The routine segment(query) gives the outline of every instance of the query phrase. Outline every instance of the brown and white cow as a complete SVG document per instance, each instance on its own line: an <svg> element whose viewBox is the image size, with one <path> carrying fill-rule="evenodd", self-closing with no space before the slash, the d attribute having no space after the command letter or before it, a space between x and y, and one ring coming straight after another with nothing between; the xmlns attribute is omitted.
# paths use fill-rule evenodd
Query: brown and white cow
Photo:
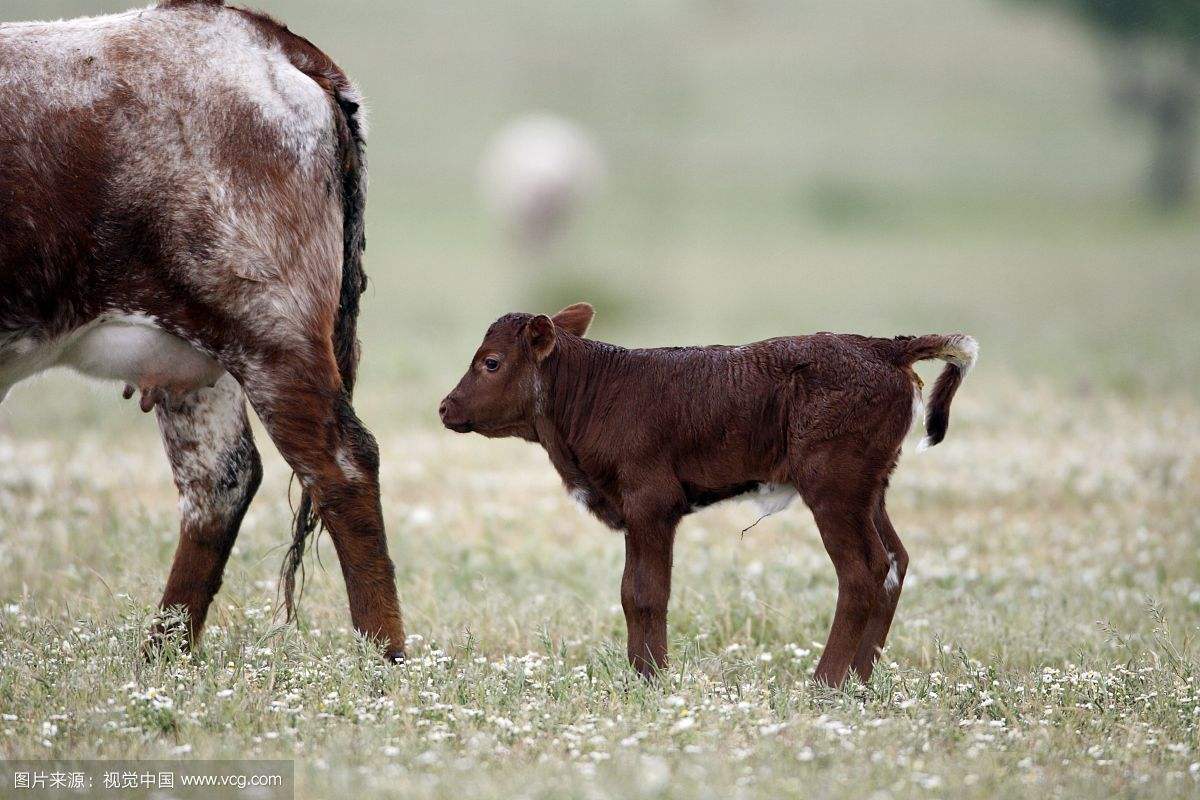
<svg viewBox="0 0 1200 800"><path fill-rule="evenodd" d="M168 0L148 9L66 22L0 24L0 397L23 378L58 365L140 389L144 410L154 407L180 496L182 534L161 605L184 607L190 616L189 642L198 638L243 517L262 476L244 402L250 403L303 486L303 496L284 578L289 616L292 610L292 578L318 516L330 532L343 570L354 627L379 641L391 659L403 657L404 633L380 509L377 446L350 405L358 361L357 318L363 289L364 123L360 96L340 68L311 43L265 16L225 6L220 0Z"/></svg>
<svg viewBox="0 0 1200 800"><path fill-rule="evenodd" d="M509 313L489 328L459 385L441 402L440 415L448 429L494 437L519 437L541 444L569 491L603 523L625 533L626 559L620 594L628 628L628 658L646 676L667 664L667 614L676 526L683 516L708 505L742 495L759 500L766 514L781 510L798 494L811 509L838 576L838 599L828 641L816 670L817 680L839 686L852 668L863 681L869 678L894 616L909 559L884 507L888 480L921 400L920 383L911 366L921 359L948 361L932 392L922 449L940 442L947 431L951 400L978 353L973 338L959 334L888 339L826 333L774 339L741 346L628 349L583 338L594 314L590 305L577 303L553 316Z"/></svg>

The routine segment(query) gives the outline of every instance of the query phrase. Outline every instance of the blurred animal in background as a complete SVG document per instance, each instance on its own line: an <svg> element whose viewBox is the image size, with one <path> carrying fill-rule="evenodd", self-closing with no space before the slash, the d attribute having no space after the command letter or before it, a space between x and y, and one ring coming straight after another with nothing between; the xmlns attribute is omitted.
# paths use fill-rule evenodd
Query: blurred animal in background
<svg viewBox="0 0 1200 800"><path fill-rule="evenodd" d="M365 132L360 93L324 52L266 16L224 6L221 0L165 0L158 6L110 16L61 22L0 24L0 399L13 384L51 367L64 366L95 378L125 382L127 398L140 389L142 409L155 411L180 498L180 541L160 605L187 611L184 645L196 642L262 472L246 410L247 398L302 485L302 500L283 577L286 608L292 613L293 577L318 517L330 531L345 578L353 624L397 659L403 655L404 634L380 507L378 448L350 405L359 359L357 320L364 275Z"/></svg>
<svg viewBox="0 0 1200 800"><path fill-rule="evenodd" d="M714 503L742 496L757 500L766 515L784 509L798 494L811 510L837 574L838 596L830 634L814 676L818 681L840 687L850 670L867 681L888 635L909 559L885 509L885 494L905 436L922 407L921 382L911 366L918 361L936 359L948 362L932 389L921 450L941 442L948 428L951 400L978 355L975 339L961 334L884 338L824 333L771 339L741 346L626 349L584 338L593 316L592 306L579 302L554 315L508 314L491 325L458 386L442 401L439 412L447 429L493 437L517 437L541 444L571 495L604 524L625 534L626 559L620 594L628 629L628 659L643 675L650 676L667 665L667 618L676 527L682 517Z"/></svg>
<svg viewBox="0 0 1200 800"><path fill-rule="evenodd" d="M534 257L545 255L567 232L583 207L599 192L605 175L604 161L599 149L581 126L547 112L520 117L504 126L488 144L480 166L479 180L481 196L493 215L505 228L522 254Z"/></svg>

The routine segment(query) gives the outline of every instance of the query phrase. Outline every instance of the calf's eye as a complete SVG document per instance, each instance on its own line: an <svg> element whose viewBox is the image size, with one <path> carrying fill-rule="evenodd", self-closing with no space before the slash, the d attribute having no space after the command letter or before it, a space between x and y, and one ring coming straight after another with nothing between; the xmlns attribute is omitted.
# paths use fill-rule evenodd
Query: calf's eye
<svg viewBox="0 0 1200 800"><path fill-rule="evenodd" d="M495 372L499 368L500 364L499 359L492 357L487 357L483 363L488 372Z"/></svg>

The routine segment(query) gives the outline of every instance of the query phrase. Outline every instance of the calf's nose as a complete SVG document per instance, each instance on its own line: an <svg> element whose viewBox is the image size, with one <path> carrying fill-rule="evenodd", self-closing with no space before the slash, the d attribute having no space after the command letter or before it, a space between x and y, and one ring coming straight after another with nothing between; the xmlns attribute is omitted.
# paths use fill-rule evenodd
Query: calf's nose
<svg viewBox="0 0 1200 800"><path fill-rule="evenodd" d="M439 404L439 414L442 424L447 428L456 432L465 433L471 431L471 425L466 420L459 401L451 393Z"/></svg>
<svg viewBox="0 0 1200 800"><path fill-rule="evenodd" d="M439 415L443 424L448 424L456 421L462 414L461 408L457 400L452 393L444 398L439 405Z"/></svg>

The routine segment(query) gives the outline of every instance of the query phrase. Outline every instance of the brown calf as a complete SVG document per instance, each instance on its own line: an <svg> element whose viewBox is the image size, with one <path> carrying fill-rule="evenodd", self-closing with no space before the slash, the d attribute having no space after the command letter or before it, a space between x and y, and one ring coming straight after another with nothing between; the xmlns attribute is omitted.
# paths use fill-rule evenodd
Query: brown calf
<svg viewBox="0 0 1200 800"><path fill-rule="evenodd" d="M838 599L830 634L814 677L828 685L841 685L851 668L866 681L887 638L909 559L885 511L884 494L920 400L920 382L910 365L932 357L949 362L934 386L921 449L940 442L947 430L951 399L976 357L976 341L961 334L886 339L825 333L768 340L747 345L629 350L583 338L594 314L590 305L576 304L552 317L509 313L491 326L460 383L442 402L439 414L448 429L494 437L519 437L542 444L569 491L602 522L625 533L626 562L620 591L628 629L628 658L643 675L650 675L667 662L667 616L675 530L680 518L702 507L740 495L756 495L769 513L781 509L798 493L813 513L838 577Z"/></svg>
<svg viewBox="0 0 1200 800"><path fill-rule="evenodd" d="M149 9L68 22L0 24L0 399L18 381L57 365L140 389L143 409L154 409L181 499L181 537L161 605L183 607L190 616L189 640L198 638L244 515L262 472L245 409L247 398L303 486L303 496L284 581L290 615L293 575L318 514L331 533L347 585L352 621L358 630L381 641L391 658L403 656L404 634L380 509L377 446L350 406L358 360L357 319L363 287L364 127L359 95L341 70L311 43L264 16L226 7L220 0L169 0Z"/></svg>

